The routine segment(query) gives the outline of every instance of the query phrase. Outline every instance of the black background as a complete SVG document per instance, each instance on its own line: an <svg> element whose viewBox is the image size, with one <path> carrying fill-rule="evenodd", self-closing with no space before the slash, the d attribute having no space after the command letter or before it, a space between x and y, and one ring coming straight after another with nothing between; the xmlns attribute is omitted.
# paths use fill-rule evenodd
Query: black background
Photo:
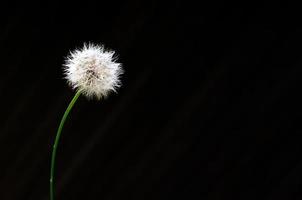
<svg viewBox="0 0 302 200"><path fill-rule="evenodd" d="M85 2L73 3L67 6L53 2L47 5L2 7L0 22L0 98L1 113L0 126L0 200L45 200L49 198L49 172L51 149L59 121L74 92L63 79L62 64L69 51L82 46L84 42L102 43L108 48L116 50L125 70L122 80L123 85L116 94L103 101L90 101L83 97L79 99L67 122L60 142L56 167L57 199L124 199L207 199L211 200L226 199L302 199L302 139L301 134L302 36L301 8L289 3L277 3L245 4L215 1L194 3L187 1L145 1L129 0L120 2L102 1L97 4Z"/></svg>

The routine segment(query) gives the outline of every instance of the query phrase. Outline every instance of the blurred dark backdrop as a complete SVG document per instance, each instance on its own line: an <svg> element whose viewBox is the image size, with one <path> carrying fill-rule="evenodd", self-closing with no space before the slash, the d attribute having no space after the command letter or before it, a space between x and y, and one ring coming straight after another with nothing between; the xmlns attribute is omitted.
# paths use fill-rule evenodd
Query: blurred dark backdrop
<svg viewBox="0 0 302 200"><path fill-rule="evenodd" d="M78 8L53 2L47 5L1 7L0 28L0 93L1 97L0 142L0 200L47 200L49 196L49 170L51 149L58 124L66 107L74 93L62 78L62 64L69 51L81 46L85 42L104 43L106 47L117 51L125 70L122 80L124 87L104 101L89 101L82 97L76 105L64 129L59 147L56 167L57 189L57 199L151 200L166 199L207 199L211 200L230 199L302 199L302 139L301 135L302 35L301 9L296 5L282 3L242 4L216 1L193 3L186 1L147 1L130 0L120 2L104 1L94 4L86 2L74 3Z"/></svg>

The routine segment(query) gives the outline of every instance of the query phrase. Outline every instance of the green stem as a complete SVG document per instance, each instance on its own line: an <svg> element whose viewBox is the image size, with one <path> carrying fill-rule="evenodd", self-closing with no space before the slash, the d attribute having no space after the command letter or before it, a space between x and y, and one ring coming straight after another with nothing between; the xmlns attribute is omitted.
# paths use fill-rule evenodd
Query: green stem
<svg viewBox="0 0 302 200"><path fill-rule="evenodd" d="M77 91L77 92L71 101L66 110L62 118L58 129L53 147L51 161L50 181L50 200L54 200L54 186L54 172L56 156L57 148L61 134L61 133L67 117L77 100L81 94L81 91Z"/></svg>

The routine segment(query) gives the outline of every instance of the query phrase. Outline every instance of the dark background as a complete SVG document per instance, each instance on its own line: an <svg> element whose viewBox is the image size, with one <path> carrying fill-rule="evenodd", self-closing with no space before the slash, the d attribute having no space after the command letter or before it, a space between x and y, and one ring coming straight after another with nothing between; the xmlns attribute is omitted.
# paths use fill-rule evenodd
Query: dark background
<svg viewBox="0 0 302 200"><path fill-rule="evenodd" d="M103 101L89 101L84 96L80 98L66 124L59 146L56 169L58 199L150 200L165 199L207 199L211 200L230 199L252 200L257 199L302 199L302 138L301 134L302 38L301 8L297 5L279 3L243 4L215 1L194 3L187 1L147 1L130 0L121 2L101 1L97 4L85 2L74 3L67 6L53 2L47 5L1 7L0 28L0 114L0 200L47 200L49 193L49 174L51 149L60 118L74 93L62 78L62 64L69 51L81 46L85 42L101 43L117 51L125 70L122 80L123 85L116 94ZM77 4L78 8L73 8L72 4Z"/></svg>

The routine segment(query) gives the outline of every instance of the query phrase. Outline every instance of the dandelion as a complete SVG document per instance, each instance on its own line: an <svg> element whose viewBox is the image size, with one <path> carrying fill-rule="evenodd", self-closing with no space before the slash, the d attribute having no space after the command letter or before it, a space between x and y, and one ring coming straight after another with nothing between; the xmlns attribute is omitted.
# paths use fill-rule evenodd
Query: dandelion
<svg viewBox="0 0 302 200"><path fill-rule="evenodd" d="M107 96L109 92L114 91L120 86L119 76L122 72L121 64L114 61L117 59L114 56L115 52L105 50L103 46L90 44L88 45L84 45L83 49L74 51L67 57L64 70L66 77L65 77L71 86L75 89L79 90L88 97L90 98L94 96L98 99L102 98Z"/></svg>
<svg viewBox="0 0 302 200"><path fill-rule="evenodd" d="M65 78L68 82L71 87L77 91L75 95L68 106L62 118L58 129L53 147L51 161L50 184L50 199L54 200L54 170L56 155L57 148L62 130L67 117L70 111L74 105L81 94L84 95L90 99L95 98L99 100L103 98L107 97L110 92L116 92L116 89L120 87L120 76L123 72L121 64L116 62L115 52L107 50L101 45L87 44L89 45L84 44L83 48L70 52L70 54L67 58L64 65L64 70Z"/></svg>

